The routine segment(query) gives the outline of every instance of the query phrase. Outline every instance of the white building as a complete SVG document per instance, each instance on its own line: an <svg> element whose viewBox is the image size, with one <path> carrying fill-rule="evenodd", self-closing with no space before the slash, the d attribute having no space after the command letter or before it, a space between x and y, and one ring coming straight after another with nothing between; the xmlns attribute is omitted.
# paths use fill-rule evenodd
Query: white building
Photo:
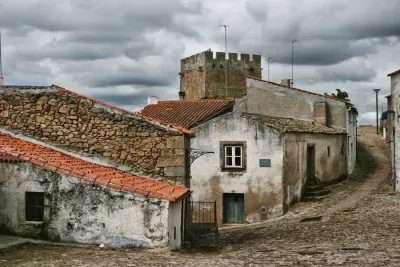
<svg viewBox="0 0 400 267"><path fill-rule="evenodd" d="M400 104L400 98L399 100L400 92L400 70L398 70L388 74L388 77L390 77L391 95L391 105L392 109L391 118L393 121L390 122L391 126L388 134L390 137L392 152L392 165L394 185L396 191L400 193L400 152L399 154L400 148L400 124L399 120Z"/></svg>
<svg viewBox="0 0 400 267"><path fill-rule="evenodd" d="M0 231L5 233L64 242L72 242L94 244L103 244L115 247L127 246L142 247L169 247L174 250L180 248L183 237L183 200L190 189L142 177L80 158L26 137L0 133Z"/></svg>

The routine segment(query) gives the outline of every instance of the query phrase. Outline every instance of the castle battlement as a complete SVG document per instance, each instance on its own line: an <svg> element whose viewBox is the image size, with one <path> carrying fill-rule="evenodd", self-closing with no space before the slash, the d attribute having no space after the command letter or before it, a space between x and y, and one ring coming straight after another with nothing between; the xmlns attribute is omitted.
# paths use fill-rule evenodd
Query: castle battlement
<svg viewBox="0 0 400 267"><path fill-rule="evenodd" d="M246 92L246 77L247 75L259 78L262 76L261 59L261 55L254 55L242 53L228 53L227 60L224 52L214 52L209 50L181 59L180 84L180 97L183 99L192 99L228 97L242 97Z"/></svg>
<svg viewBox="0 0 400 267"><path fill-rule="evenodd" d="M203 52L181 59L181 63L186 64L206 63L213 62L213 63L221 61L225 61L225 52L224 52L203 51ZM228 60L231 61L239 61L247 63L253 62L256 63L261 63L261 55L248 54L244 53L228 53Z"/></svg>

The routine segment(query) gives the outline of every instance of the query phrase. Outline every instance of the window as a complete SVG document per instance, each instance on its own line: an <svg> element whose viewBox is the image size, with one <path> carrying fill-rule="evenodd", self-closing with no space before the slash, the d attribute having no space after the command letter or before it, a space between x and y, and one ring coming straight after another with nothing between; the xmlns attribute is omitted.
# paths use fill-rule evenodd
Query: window
<svg viewBox="0 0 400 267"><path fill-rule="evenodd" d="M229 169L245 169L246 167L246 142L233 141L231 142L220 142L221 164L221 169L229 171Z"/></svg>
<svg viewBox="0 0 400 267"><path fill-rule="evenodd" d="M327 154L329 158L330 156L330 146L328 146L327 149Z"/></svg>
<svg viewBox="0 0 400 267"><path fill-rule="evenodd" d="M25 196L26 202L26 213L25 220L28 221L43 221L44 209L44 193L40 192L26 192Z"/></svg>
<svg viewBox="0 0 400 267"><path fill-rule="evenodd" d="M232 146L229 145L225 146L225 167L229 168L232 167L242 167L242 146Z"/></svg>

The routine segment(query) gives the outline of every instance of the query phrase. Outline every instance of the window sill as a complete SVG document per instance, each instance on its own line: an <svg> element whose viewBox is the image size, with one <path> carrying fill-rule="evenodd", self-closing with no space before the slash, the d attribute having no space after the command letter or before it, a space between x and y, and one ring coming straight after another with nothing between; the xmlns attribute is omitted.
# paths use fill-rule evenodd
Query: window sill
<svg viewBox="0 0 400 267"><path fill-rule="evenodd" d="M223 168L222 167L221 172L242 172L246 171L246 168L244 167L240 167L234 168L228 167L230 168Z"/></svg>
<svg viewBox="0 0 400 267"><path fill-rule="evenodd" d="M30 225L40 225L45 223L42 221L24 221L23 224Z"/></svg>

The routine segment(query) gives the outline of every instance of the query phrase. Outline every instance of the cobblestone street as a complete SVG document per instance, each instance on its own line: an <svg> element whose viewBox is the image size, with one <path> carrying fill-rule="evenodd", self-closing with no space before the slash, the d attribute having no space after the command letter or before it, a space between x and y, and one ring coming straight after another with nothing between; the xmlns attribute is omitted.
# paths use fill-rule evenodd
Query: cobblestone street
<svg viewBox="0 0 400 267"><path fill-rule="evenodd" d="M375 127L359 127L358 165L354 173L346 181L329 187L332 192L329 197L318 203L298 203L283 217L256 225L225 229L221 232L222 244L218 251L193 251L177 252L155 249L146 250L95 248L83 248L49 245L27 244L0 250L0 266L400 266L400 197L393 192L391 177L390 157L390 145L384 143L383 139L375 133Z"/></svg>

